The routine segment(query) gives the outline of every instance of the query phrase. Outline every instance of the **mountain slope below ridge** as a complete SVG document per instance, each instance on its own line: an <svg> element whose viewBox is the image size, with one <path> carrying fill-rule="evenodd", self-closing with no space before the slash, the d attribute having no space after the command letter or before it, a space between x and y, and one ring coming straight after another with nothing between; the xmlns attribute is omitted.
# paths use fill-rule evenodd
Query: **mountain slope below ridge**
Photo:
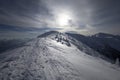
<svg viewBox="0 0 120 80"><path fill-rule="evenodd" d="M110 60L107 60L113 63L115 62L118 57L120 60L120 36L116 35L113 35L104 33L100 33L90 36L86 36L78 34L76 34L66 33L70 36L71 36L84 44L96 51L100 53L98 54L100 54L108 58Z"/></svg>
<svg viewBox="0 0 120 80"><path fill-rule="evenodd" d="M120 46L119 48L120 42L120 36L119 35L115 35L104 33L100 33L93 35L89 38L97 39L101 40L102 44L104 42L110 46L111 47L119 51L120 51ZM102 41L103 41L103 42L102 43Z"/></svg>
<svg viewBox="0 0 120 80"><path fill-rule="evenodd" d="M24 46L5 53L1 55L0 56L1 56L5 57L1 60L0 61L0 80L119 80L120 78L119 73L120 75L120 69L109 63L97 57L93 57L89 55L86 54L78 49L74 44L70 43L70 45L66 45L70 42L69 41L65 39L65 41L59 40L51 36L47 37L37 38L30 42L29 42Z"/></svg>

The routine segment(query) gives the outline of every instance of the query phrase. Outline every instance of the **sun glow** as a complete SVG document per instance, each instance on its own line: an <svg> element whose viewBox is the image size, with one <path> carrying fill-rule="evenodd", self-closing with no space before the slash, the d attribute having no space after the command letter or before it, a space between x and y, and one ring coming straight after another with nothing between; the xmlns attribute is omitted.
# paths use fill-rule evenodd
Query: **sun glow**
<svg viewBox="0 0 120 80"><path fill-rule="evenodd" d="M57 18L57 23L61 26L65 26L69 25L69 21L71 20L71 16L68 14L62 13L58 15Z"/></svg>

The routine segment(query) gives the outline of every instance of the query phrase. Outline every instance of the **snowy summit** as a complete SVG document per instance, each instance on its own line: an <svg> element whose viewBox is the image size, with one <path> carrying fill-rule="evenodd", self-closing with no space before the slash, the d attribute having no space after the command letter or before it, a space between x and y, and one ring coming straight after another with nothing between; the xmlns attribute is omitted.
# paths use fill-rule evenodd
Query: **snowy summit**
<svg viewBox="0 0 120 80"><path fill-rule="evenodd" d="M32 40L28 42L23 46L7 52L0 54L0 80L120 80L120 68L117 66L101 58L106 58L98 52L88 46L82 42L69 35L65 33L61 33L56 31L52 31L43 34Z"/></svg>

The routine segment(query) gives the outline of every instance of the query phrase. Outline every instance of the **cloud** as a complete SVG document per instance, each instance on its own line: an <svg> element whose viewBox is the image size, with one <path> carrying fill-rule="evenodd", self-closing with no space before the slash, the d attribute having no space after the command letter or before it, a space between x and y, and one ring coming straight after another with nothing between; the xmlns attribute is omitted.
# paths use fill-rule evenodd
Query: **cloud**
<svg viewBox="0 0 120 80"><path fill-rule="evenodd" d="M3 24L13 26L26 27L30 27L39 28L42 30L46 28L50 30L54 30L52 29L63 31L68 31L82 33L88 33L90 34L98 32L106 32L119 34L118 30L120 25L120 7L119 9L120 5L119 6L120 1L118 0L1 0L0 3L0 24ZM71 16L71 18L68 26L59 26L56 21L56 15L60 14L62 13L66 13ZM114 28L115 26L115 30Z"/></svg>
<svg viewBox="0 0 120 80"><path fill-rule="evenodd" d="M29 27L29 26L32 27L40 27L44 26L46 22L45 21L46 18L48 20L50 18L50 14L48 9L47 8L44 4L42 0L33 0L35 1L31 0L11 0L13 1L9 0L1 0L0 3L0 22L1 24L5 24L12 25Z"/></svg>

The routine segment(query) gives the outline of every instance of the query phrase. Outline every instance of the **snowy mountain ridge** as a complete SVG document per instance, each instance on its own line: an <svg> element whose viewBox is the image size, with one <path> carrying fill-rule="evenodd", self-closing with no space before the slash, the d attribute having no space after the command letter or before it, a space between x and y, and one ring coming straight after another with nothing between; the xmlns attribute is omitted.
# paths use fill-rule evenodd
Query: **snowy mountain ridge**
<svg viewBox="0 0 120 80"><path fill-rule="evenodd" d="M87 54L94 56L99 57L105 58L105 57L101 55L96 51L89 47L85 44L80 41L79 41L70 35L68 35L68 34L55 31L52 31L45 33L37 37L40 38L48 38L48 37L64 45L64 44L70 47L72 43L74 45L79 49ZM106 59L107 59L108 58L106 58Z"/></svg>
<svg viewBox="0 0 120 80"><path fill-rule="evenodd" d="M3 59L0 59L0 80L120 80L120 75L119 77L120 72L120 68L106 61L101 59L101 58L88 55L89 54L98 54L97 52L90 48L86 45L72 37L68 35L62 33L56 32L49 32L39 36L33 40L25 44L23 47L17 48L11 51L0 54L0 57Z"/></svg>

